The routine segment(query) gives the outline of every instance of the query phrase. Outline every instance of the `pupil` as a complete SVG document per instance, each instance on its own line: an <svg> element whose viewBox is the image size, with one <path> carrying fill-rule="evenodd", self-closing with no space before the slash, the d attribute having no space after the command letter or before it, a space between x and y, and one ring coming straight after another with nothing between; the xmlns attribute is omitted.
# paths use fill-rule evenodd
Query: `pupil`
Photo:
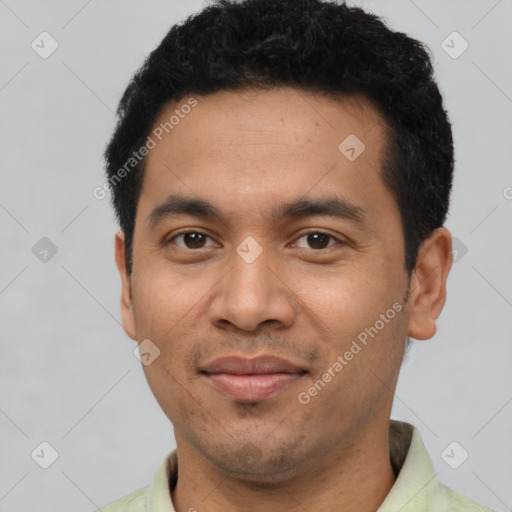
<svg viewBox="0 0 512 512"><path fill-rule="evenodd" d="M328 238L329 238L327 235L319 233L314 233L316 234L312 234L308 235L308 243L314 248L324 248L327 246ZM322 241L324 242L326 243L322 243Z"/></svg>
<svg viewBox="0 0 512 512"><path fill-rule="evenodd" d="M203 235L199 233L188 233L184 235L184 239L185 243L189 248L192 244L192 248L201 247L202 243L203 241L204 243L204 235Z"/></svg>

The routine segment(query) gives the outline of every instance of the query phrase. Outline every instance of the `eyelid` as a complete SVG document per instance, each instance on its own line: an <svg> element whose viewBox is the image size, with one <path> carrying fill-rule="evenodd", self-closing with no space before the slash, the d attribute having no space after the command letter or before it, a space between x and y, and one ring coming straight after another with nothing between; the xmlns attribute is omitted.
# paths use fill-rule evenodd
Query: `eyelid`
<svg viewBox="0 0 512 512"><path fill-rule="evenodd" d="M309 229L311 230L302 233L294 238L294 242L306 236L313 234L319 234L324 235L334 240L339 244L343 244L347 243L336 236L328 232L318 229ZM200 234L208 238L213 241L215 241L214 238L200 229L191 229L189 228L174 234L169 238L166 239L164 243L166 245L170 243L179 236L186 234L192 233L196 234ZM317 252L325 251L327 249L337 244L335 244L328 247L321 249L315 249L305 248L301 247L301 249L305 249ZM181 248L186 250L195 251L206 248L201 246L199 249L190 249L185 247L177 246Z"/></svg>
<svg viewBox="0 0 512 512"><path fill-rule="evenodd" d="M191 233L198 234L200 234L210 239L211 240L215 240L211 236L200 229L191 229L189 228L187 229L179 232L172 235L171 237L167 237L164 241L164 245L167 245L174 241L174 239L178 237L179 236ZM180 246L176 244L178 248L179 247L186 250L197 251L198 249L191 249L184 247ZM201 248L200 249L203 249L203 247Z"/></svg>
<svg viewBox="0 0 512 512"><path fill-rule="evenodd" d="M313 234L319 234L324 235L334 240L339 244L343 244L347 243L345 242L331 233L321 230L317 229L317 230L313 229L303 233L297 236L294 240L296 241L306 236ZM307 250L318 252L324 251L332 247L337 244L321 249L311 249L307 248ZM303 249L305 248L300 248Z"/></svg>

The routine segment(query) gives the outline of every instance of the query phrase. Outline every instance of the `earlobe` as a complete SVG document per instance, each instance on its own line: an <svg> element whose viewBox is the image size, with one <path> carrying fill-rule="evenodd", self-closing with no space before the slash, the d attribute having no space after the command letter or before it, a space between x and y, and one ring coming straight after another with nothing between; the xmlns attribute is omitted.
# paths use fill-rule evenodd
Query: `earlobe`
<svg viewBox="0 0 512 512"><path fill-rule="evenodd" d="M115 255L116 263L121 279L122 286L121 295L121 302L120 300L122 322L124 330L129 337L136 340L136 334L134 313L132 301L131 286L131 276L128 272L126 267L125 248L125 237L123 231L118 231L115 236Z"/></svg>
<svg viewBox="0 0 512 512"><path fill-rule="evenodd" d="M432 338L436 331L436 321L444 306L446 298L446 282L452 263L451 240L451 233L445 228L438 228L424 241L419 250L416 266L413 272L410 287L410 315L408 335L416 339L422 340Z"/></svg>

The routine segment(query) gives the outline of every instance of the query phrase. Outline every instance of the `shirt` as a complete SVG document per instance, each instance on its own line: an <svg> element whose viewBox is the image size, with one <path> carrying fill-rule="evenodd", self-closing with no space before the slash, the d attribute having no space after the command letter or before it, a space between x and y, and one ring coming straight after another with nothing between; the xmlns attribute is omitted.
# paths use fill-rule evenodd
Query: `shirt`
<svg viewBox="0 0 512 512"><path fill-rule="evenodd" d="M438 482L430 457L426 450L419 432L415 427L407 423L391 420L389 440L391 462L397 478L389 493L376 512L494 512ZM102 512L175 512L171 498L170 489L174 489L177 481L177 450L173 450L164 459L157 470L153 483L102 508Z"/></svg>

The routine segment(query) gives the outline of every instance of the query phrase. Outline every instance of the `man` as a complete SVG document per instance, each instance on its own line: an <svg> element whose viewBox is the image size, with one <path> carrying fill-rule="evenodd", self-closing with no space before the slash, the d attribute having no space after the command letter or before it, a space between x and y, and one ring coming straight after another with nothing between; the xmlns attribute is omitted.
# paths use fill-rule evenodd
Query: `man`
<svg viewBox="0 0 512 512"><path fill-rule="evenodd" d="M121 230L115 237L116 261L122 280L121 315L126 333L138 342L147 380L160 406L173 424L177 449L163 459L152 484L102 509L106 511L264 511L425 512L489 510L439 483L416 428L390 419L393 395L408 338L431 339L446 298L446 281L451 265L451 235L443 225L448 210L453 168L452 133L425 48L419 42L388 29L378 18L359 9L317 0L222 0L171 30L130 83L121 101L118 124L106 152L108 178Z"/></svg>

